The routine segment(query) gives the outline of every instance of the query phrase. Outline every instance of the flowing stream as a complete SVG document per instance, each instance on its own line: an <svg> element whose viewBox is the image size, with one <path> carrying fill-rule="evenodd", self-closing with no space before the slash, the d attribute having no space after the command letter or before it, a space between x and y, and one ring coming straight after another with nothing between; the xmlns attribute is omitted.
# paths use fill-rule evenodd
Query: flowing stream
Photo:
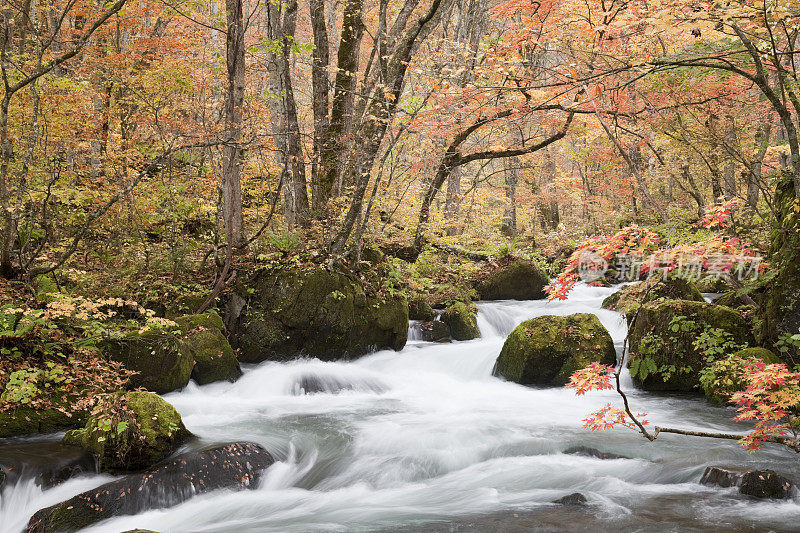
<svg viewBox="0 0 800 533"><path fill-rule="evenodd" d="M482 339L440 345L412 340L401 352L382 351L351 362L292 361L251 366L237 382L195 386L165 396L181 412L186 426L206 444L236 440L258 441L278 459L257 491L208 493L173 508L111 519L87 531L116 533L139 527L162 532L249 532L390 531L394 532L569 531L800 531L800 504L749 500L731 489L701 486L698 482L706 465L768 467L799 481L800 469L795 453L773 446L751 455L734 442L665 435L652 444L627 428L595 433L582 429L582 418L607 402L617 402L613 392L590 393L582 398L563 388L534 389L490 377L506 335L521 321L542 314L596 313L620 349L627 329L619 314L600 309L601 300L614 290L579 286L567 302L481 302L479 318ZM712 407L700 398L656 395L634 391L627 379L634 410L647 413L651 423L697 429L744 431L747 427L729 422L734 410ZM33 512L109 480L109 476L88 476L43 491L27 481L5 489L0 500L0 533L21 532ZM560 453L580 444L631 458L606 460ZM575 491L589 499L586 507L570 507L549 503Z"/></svg>

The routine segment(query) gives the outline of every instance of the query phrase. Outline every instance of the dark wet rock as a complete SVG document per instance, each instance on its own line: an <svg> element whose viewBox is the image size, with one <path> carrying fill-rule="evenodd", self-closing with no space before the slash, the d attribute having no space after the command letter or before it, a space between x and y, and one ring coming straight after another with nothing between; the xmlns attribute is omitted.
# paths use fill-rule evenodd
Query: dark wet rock
<svg viewBox="0 0 800 533"><path fill-rule="evenodd" d="M422 322L419 326L419 330L422 340L430 342L451 342L451 335L450 328L444 321L430 321L428 322Z"/></svg>
<svg viewBox="0 0 800 533"><path fill-rule="evenodd" d="M474 303L457 302L445 310L441 316L441 321L445 323L449 328L452 338L458 341L471 340L480 337L480 331L477 325L477 307Z"/></svg>
<svg viewBox="0 0 800 533"><path fill-rule="evenodd" d="M684 300L665 300L647 303L639 308L637 320L629 332L631 354L628 362L634 382L643 389L654 391L693 391L700 388L700 373L707 364L707 356L695 342L707 330L716 336L725 335L727 341L739 346L751 345L754 341L752 333L744 317L734 309L703 302Z"/></svg>
<svg viewBox="0 0 800 533"><path fill-rule="evenodd" d="M233 346L239 349L239 361L252 363L268 360L283 360L292 358L301 353L324 360L334 360L361 356L375 349L402 349L408 338L408 304L404 296L382 298L367 294L360 282L338 272L331 272L320 268L310 271L285 270L260 272L250 281L237 287L236 291L246 302L237 316L226 316Z"/></svg>
<svg viewBox="0 0 800 533"><path fill-rule="evenodd" d="M742 477L739 487L739 493L758 498L769 499L791 499L796 492L796 487L790 480L778 474L772 470L758 470L745 473Z"/></svg>
<svg viewBox="0 0 800 533"><path fill-rule="evenodd" d="M582 506L587 504L587 498L582 494L576 492L563 497L553 501L552 503L557 504L571 506Z"/></svg>
<svg viewBox="0 0 800 533"><path fill-rule="evenodd" d="M714 467L708 466L701 478L700 483L704 485L715 485L726 488L731 487L738 486L747 470L743 469L723 467Z"/></svg>
<svg viewBox="0 0 800 533"><path fill-rule="evenodd" d="M545 297L544 287L549 283L548 277L535 263L525 260L516 260L512 262L500 260L497 265L492 265L493 271L477 283L475 287L482 300L501 300L505 299L524 300L537 300Z"/></svg>
<svg viewBox="0 0 800 533"><path fill-rule="evenodd" d="M383 383L376 380L371 380L363 378L345 378L337 376L308 373L299 377L292 388L292 394L299 395L323 393L332 394L350 390L379 393L386 391L387 387Z"/></svg>
<svg viewBox="0 0 800 533"><path fill-rule="evenodd" d="M134 433L131 421L128 429L119 433L101 428L102 417L91 417L84 428L67 432L63 439L63 443L80 446L94 453L98 459L101 470L112 472L139 470L153 465L169 456L192 437L191 433L186 429L179 414L173 406L154 393L136 391L127 393L124 400L128 410L134 415L138 429Z"/></svg>
<svg viewBox="0 0 800 533"><path fill-rule="evenodd" d="M432 307L425 301L420 298L416 298L409 301L409 320L433 321L435 317L435 313Z"/></svg>
<svg viewBox="0 0 800 533"><path fill-rule="evenodd" d="M595 448L583 446L574 446L568 448L562 452L563 454L577 455L596 458L606 460L625 459L629 459L629 457L607 452L603 452Z"/></svg>
<svg viewBox="0 0 800 533"><path fill-rule="evenodd" d="M616 352L612 338L596 316L591 314L580 313L564 317L556 316L540 316L524 322L512 331L506 340L497 361L493 374L514 382L526 385L550 385L561 386L567 383L572 373L587 366L595 360L607 365L613 365L616 360Z"/></svg>
<svg viewBox="0 0 800 533"><path fill-rule="evenodd" d="M42 442L23 442L0 444L0 489L6 484L15 484L23 479L34 478L36 484L46 489L80 475L96 473L98 469L96 460L91 453L81 447L66 445L52 441Z"/></svg>
<svg viewBox="0 0 800 533"><path fill-rule="evenodd" d="M797 493L797 489L792 481L772 470L748 470L743 468L715 467L707 467L700 481L703 485L715 485L726 488L733 487L739 487L739 493L761 499L792 499Z"/></svg>
<svg viewBox="0 0 800 533"><path fill-rule="evenodd" d="M221 318L216 312L209 312L197 315L188 315L174 319L178 324L183 335L183 339L191 353L194 360L194 365L191 374L191 378L201 385L219 381L233 381L242 375L238 360L224 333L225 327Z"/></svg>
<svg viewBox="0 0 800 533"><path fill-rule="evenodd" d="M178 457L139 474L132 474L76 496L68 500L36 512L30 520L27 529L28 533L73 532L114 516L137 514L147 510L168 508L184 502L195 495L221 489L234 490L253 489L257 486L263 471L275 461L261 445L247 442L239 442L209 448Z"/></svg>

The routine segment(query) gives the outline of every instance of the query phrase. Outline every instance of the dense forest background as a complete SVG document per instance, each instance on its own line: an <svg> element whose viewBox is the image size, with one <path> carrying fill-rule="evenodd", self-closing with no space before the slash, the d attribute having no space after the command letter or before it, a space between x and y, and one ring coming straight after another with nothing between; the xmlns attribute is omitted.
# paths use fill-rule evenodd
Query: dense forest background
<svg viewBox="0 0 800 533"><path fill-rule="evenodd" d="M783 177L800 186L797 140L797 11L791 2L496 2L474 1L342 2L119 2L107 4L92 2L7 2L3 12L0 195L3 213L0 263L5 279L77 281L89 291L145 301L181 287L193 292L231 274L230 262L263 262L266 254L307 247L327 263L356 265L365 242L415 257L430 240L493 252L497 246L524 246L551 256L589 236L633 223L663 226L677 240L685 237L714 204L735 201L733 232L768 252L770 230L783 215L774 193Z"/></svg>

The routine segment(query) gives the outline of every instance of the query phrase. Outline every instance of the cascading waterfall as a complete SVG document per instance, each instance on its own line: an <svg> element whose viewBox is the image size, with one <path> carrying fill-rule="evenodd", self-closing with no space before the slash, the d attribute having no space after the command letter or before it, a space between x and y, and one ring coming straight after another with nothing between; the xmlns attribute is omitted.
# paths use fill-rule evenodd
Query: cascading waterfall
<svg viewBox="0 0 800 533"><path fill-rule="evenodd" d="M581 419L605 403L618 401L613 392L593 393L580 397L563 388L527 388L491 377L491 370L507 334L524 319L546 314L595 313L621 349L627 326L619 314L600 309L600 303L613 289L578 286L567 302L480 302L480 340L442 344L411 341L402 352L381 351L352 362L324 362L302 359L286 363L268 362L248 369L238 382L196 386L165 396L182 414L185 425L207 443L246 439L262 444L278 458L257 491L209 493L169 509L115 518L89 529L94 532L117 532L137 528L174 532L479 531L521 528L555 530L739 531L800 528L800 506L792 502L761 502L746 500L732 490L698 485L703 469L709 464L769 467L800 480L800 470L792 453L772 447L751 455L734 443L664 435L654 444L625 428L596 434L583 429ZM659 424L730 431L744 430L729 420L732 412L693 398L657 396L633 390L628 380L633 407ZM0 533L20 532L34 511L107 481L106 476L89 476L43 491L28 482L5 488L0 503ZM560 453L575 445L591 446L631 458L606 460ZM552 501L574 491L586 494L589 504L584 510L553 505Z"/></svg>

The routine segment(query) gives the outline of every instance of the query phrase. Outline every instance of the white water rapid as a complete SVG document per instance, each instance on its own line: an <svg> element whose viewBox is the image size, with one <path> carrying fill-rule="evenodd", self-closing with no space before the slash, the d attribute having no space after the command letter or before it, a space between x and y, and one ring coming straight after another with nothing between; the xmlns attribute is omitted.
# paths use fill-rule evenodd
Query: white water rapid
<svg viewBox="0 0 800 533"><path fill-rule="evenodd" d="M749 501L731 489L701 486L698 482L706 465L766 466L800 481L800 470L794 453L773 446L751 455L736 443L662 434L653 444L627 428L595 433L582 429L582 417L617 397L612 393L591 393L579 398L571 390L527 388L491 377L492 367L507 334L522 320L543 314L596 313L620 348L627 329L619 314L600 309L601 300L614 290L579 286L566 302L487 302L479 304L482 339L441 345L412 341L400 352L382 351L351 362L326 363L311 359L249 367L238 382L196 386L165 396L181 412L186 426L206 443L249 439L264 445L278 460L256 491L208 493L173 508L111 519L87 531L116 533L136 528L175 533L363 531L444 532L519 531L800 531L800 505L794 502ZM627 385L634 408L656 424L730 431L747 429L729 421L733 410L711 407L699 398L647 395ZM44 492L29 483L7 488L0 500L0 533L21 532L32 512L106 481L109 477L93 476L74 480ZM579 444L632 458L605 460L560 453ZM567 507L548 503L573 492L581 492L589 499L587 507Z"/></svg>

